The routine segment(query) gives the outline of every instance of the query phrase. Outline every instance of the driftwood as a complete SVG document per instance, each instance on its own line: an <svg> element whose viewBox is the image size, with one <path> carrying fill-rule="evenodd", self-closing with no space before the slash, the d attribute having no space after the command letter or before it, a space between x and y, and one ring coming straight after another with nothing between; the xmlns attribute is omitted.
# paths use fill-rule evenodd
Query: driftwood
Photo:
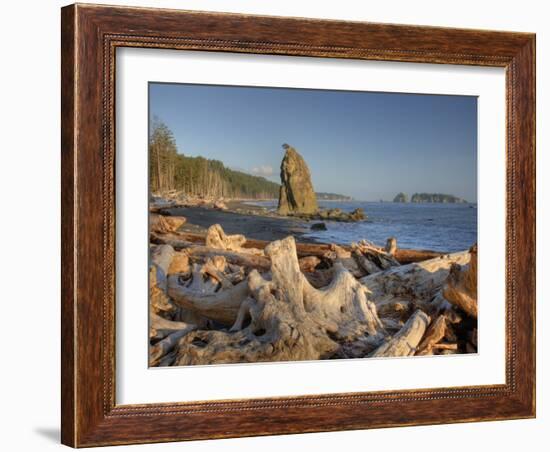
<svg viewBox="0 0 550 452"><path fill-rule="evenodd" d="M153 231L159 233L163 233L176 232L186 221L186 217L176 216L167 216L155 214L149 214L149 231Z"/></svg>
<svg viewBox="0 0 550 452"><path fill-rule="evenodd" d="M150 312L150 318L149 316L150 326L150 339L153 341L157 341L162 339L169 335L182 329L187 327L188 323L184 322L169 320L159 315L154 312Z"/></svg>
<svg viewBox="0 0 550 452"><path fill-rule="evenodd" d="M450 254L422 262L393 267L388 270L361 278L361 282L367 287L370 293L369 298L376 303L393 298L406 299L414 301L428 301L434 298L441 289L448 275L452 264L466 264L469 260L469 253L467 251Z"/></svg>
<svg viewBox="0 0 550 452"><path fill-rule="evenodd" d="M225 286L216 282L206 274L208 267L206 269L194 263L192 275L190 280L182 282L180 277L173 275L168 278L168 296L178 305L195 313L220 323L227 325L232 325L236 320L239 308L241 304L248 296L248 286L246 280L236 285Z"/></svg>
<svg viewBox="0 0 550 452"><path fill-rule="evenodd" d="M395 252L394 256L399 263L403 265L406 264L420 262L430 259L432 259L449 254L435 251L428 250L424 250L402 249L398 248Z"/></svg>
<svg viewBox="0 0 550 452"><path fill-rule="evenodd" d="M205 245L210 248L225 250L235 251L243 253L250 252L256 254L263 255L263 251L261 249L251 248L243 248L242 246L246 241L245 236L240 234L231 235L227 235L219 224L214 224L208 228L205 240Z"/></svg>
<svg viewBox="0 0 550 452"><path fill-rule="evenodd" d="M394 257L394 255L379 247L377 247L364 240L356 244L352 244L352 249L356 257L361 260L362 265L365 266L365 261L369 262L374 267L374 271L368 271L366 267L367 273L371 274L381 270L385 270L395 266L399 266L400 264Z"/></svg>
<svg viewBox="0 0 550 452"><path fill-rule="evenodd" d="M338 245L332 244L330 247L330 251L326 252L323 256L324 259L332 262L333 263L339 263L349 271L354 277L359 278L365 276L366 272L357 262L352 255L350 251L345 249Z"/></svg>
<svg viewBox="0 0 550 452"><path fill-rule="evenodd" d="M189 256L186 252L174 252L173 256L167 271L167 275L175 274L186 275L190 273L191 269L190 267Z"/></svg>
<svg viewBox="0 0 550 452"><path fill-rule="evenodd" d="M443 297L452 304L460 309L473 318L477 318L477 244L470 249L470 262L466 265L460 265L456 263L451 266L449 274L442 291Z"/></svg>
<svg viewBox="0 0 550 452"><path fill-rule="evenodd" d="M420 310L417 310L409 319L398 333L374 351L369 357L386 357L409 356L414 355L417 347L423 336L430 321L430 317Z"/></svg>
<svg viewBox="0 0 550 452"><path fill-rule="evenodd" d="M397 249L397 241L395 237L391 237L387 239L387 240L385 248L386 253L387 253L392 256L395 256Z"/></svg>
<svg viewBox="0 0 550 452"><path fill-rule="evenodd" d="M151 310L155 313L173 313L175 310L175 306L171 302L166 293L166 284L160 287L157 283L157 270L153 267L151 267L149 275L149 302Z"/></svg>
<svg viewBox="0 0 550 452"><path fill-rule="evenodd" d="M150 248L151 262L149 270L149 293L150 307L154 313L174 313L175 307L171 302L166 293L167 285L167 276L173 257L175 253L172 247L165 245L155 246Z"/></svg>
<svg viewBox="0 0 550 452"><path fill-rule="evenodd" d="M441 252L426 250L414 250L397 248L392 256L401 264L406 264L428 260L447 254ZM206 234L188 232L183 231L169 237L172 242L171 244L177 249L181 244L181 248L189 247L193 244L205 245ZM315 256L321 258L329 251L331 251L329 244L304 243L296 243L297 252L299 257ZM262 250L270 243L267 241L247 238L242 245L243 248L254 248ZM164 239L158 235L153 235L153 241ZM351 251L351 246L340 245L344 250ZM169 243L165 241L161 243Z"/></svg>
<svg viewBox="0 0 550 452"><path fill-rule="evenodd" d="M154 246L150 248L150 260L151 266L156 272L156 285L161 289L165 291L166 289L166 280L171 263L175 253L175 251L173 247L169 245L162 245L158 246Z"/></svg>
<svg viewBox="0 0 550 452"><path fill-rule="evenodd" d="M159 245L163 244L172 246L176 250L180 250L194 246L197 242L190 241L185 238L188 234L174 233L158 233L154 231L150 231L150 243L153 244Z"/></svg>
<svg viewBox="0 0 550 452"><path fill-rule="evenodd" d="M348 247L336 245L296 244L292 237L273 242L251 241L240 235L227 235L219 225L213 225L201 240L186 233L175 232L177 224L155 219L157 226L150 233L150 300L149 363L154 366L221 363L402 356L477 352L477 247L472 247L469 252L455 253L405 265L400 264L395 239L389 239L384 249L363 240Z"/></svg>
<svg viewBox="0 0 550 452"><path fill-rule="evenodd" d="M167 244L178 250L186 250L187 255L193 259L204 262L209 259L216 256L223 256L229 263L249 269L258 269L261 271L267 271L270 267L270 262L267 257L251 253L247 253L221 249L212 248L207 246L196 245L190 242L179 239L180 234L157 234L151 233L151 239L153 243L158 243Z"/></svg>
<svg viewBox="0 0 550 452"><path fill-rule="evenodd" d="M222 249L199 245L194 245L192 242L180 241L175 234L161 234L163 235L152 234L154 243L168 245L177 250L185 251L185 258L178 257L178 253L173 254L180 259L192 259L196 262L203 263L212 258L220 256L225 258L230 263L248 270L255 269L261 272L269 271L270 267L270 261L269 257L261 255L258 252L254 253L241 252ZM300 269L305 273L317 273L316 267L323 261L315 256L307 256L299 259ZM326 281L321 287L329 283L323 275L312 275L311 280ZM185 270L177 270L174 268L169 268L169 273L183 272ZM364 275L359 268L355 265L355 271L362 275ZM343 251L351 260L349 252ZM185 269L185 260L181 264ZM334 261L339 260L335 256Z"/></svg>
<svg viewBox="0 0 550 452"><path fill-rule="evenodd" d="M400 265L393 256L389 254L383 249L375 246L365 241L352 244L350 250L338 245L331 244L328 251L323 255L323 259L333 263L337 262L343 265L355 278L360 278L366 275L373 274L392 267Z"/></svg>
<svg viewBox="0 0 550 452"><path fill-rule="evenodd" d="M149 365L154 366L158 365L161 359L167 354L172 351L177 344L179 340L197 328L195 325L186 325L185 327L170 334L160 341L154 345L150 346L149 359Z"/></svg>
<svg viewBox="0 0 550 452"><path fill-rule="evenodd" d="M331 284L323 290L314 289L300 271L294 239L290 236L284 240L273 242L264 249L271 260L271 279L265 279L254 269L247 278L248 297L243 300L237 321L230 332L220 331L196 331L180 339L176 363L180 365L189 364L299 360L328 358L336 353L340 347L339 341L352 340L360 337L369 337L374 342L380 343L385 334L374 305L367 300L365 289L342 265L338 264ZM179 289L173 287L170 280L170 294ZM245 317L250 317L250 323L245 327Z"/></svg>
<svg viewBox="0 0 550 452"><path fill-rule="evenodd" d="M436 346L445 336L447 328L446 318L444 315L440 315L430 326L426 332L422 341L418 346L417 355L425 355L432 354L434 348L438 348Z"/></svg>

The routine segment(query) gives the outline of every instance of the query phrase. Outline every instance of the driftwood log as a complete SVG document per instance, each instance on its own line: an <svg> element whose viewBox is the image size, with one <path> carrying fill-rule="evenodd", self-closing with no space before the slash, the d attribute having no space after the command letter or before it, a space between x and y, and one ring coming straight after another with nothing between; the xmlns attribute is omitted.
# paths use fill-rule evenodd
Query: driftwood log
<svg viewBox="0 0 550 452"><path fill-rule="evenodd" d="M167 216L156 214L151 213L149 216L149 230L159 233L166 233L175 232L186 222L186 218L179 216Z"/></svg>
<svg viewBox="0 0 550 452"><path fill-rule="evenodd" d="M176 248L183 248L191 246L195 244L205 245L206 241L206 234L188 232L186 231L181 231L174 234L165 236L162 234L151 234L152 242L160 244L164 243L171 244ZM419 262L441 256L447 253L428 250L417 250L397 248L389 250L393 252L392 256L401 264L406 264L414 262ZM296 243L297 252L299 257L315 256L321 259L326 252L331 251L331 244L301 243ZM270 243L268 241L246 238L246 241L242 244L242 248L250 248L262 250ZM344 250L352 251L352 246L340 245Z"/></svg>
<svg viewBox="0 0 550 452"><path fill-rule="evenodd" d="M477 318L477 245L474 245L470 250L471 259L467 265L462 265L455 263L451 266L449 274L442 292L443 297L452 304L460 309L473 318Z"/></svg>
<svg viewBox="0 0 550 452"><path fill-rule="evenodd" d="M403 298L416 301L430 301L440 291L449 275L450 268L454 264L466 265L470 259L470 254L466 251L442 256L421 262L398 266L361 278L361 282L367 287L370 293L370 298L376 303L392 298Z"/></svg>
<svg viewBox="0 0 550 452"><path fill-rule="evenodd" d="M369 357L387 357L410 356L416 353L417 347L423 336L430 322L430 317L421 310L417 310L409 319L400 331L373 352Z"/></svg>

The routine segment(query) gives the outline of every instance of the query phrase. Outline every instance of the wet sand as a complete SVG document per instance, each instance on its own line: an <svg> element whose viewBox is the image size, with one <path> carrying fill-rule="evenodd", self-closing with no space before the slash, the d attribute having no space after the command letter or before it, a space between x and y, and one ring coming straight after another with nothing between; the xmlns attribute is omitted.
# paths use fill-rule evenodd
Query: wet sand
<svg viewBox="0 0 550 452"><path fill-rule="evenodd" d="M303 220L278 216L263 207L248 205L240 201L227 201L228 210L224 211L205 207L182 207L167 209L171 215L186 217L187 222L179 229L186 232L203 233L213 224L220 224L227 234L242 234L249 238L270 241L282 239L292 234L298 241L305 243L317 243L313 240L302 235L309 230L311 224Z"/></svg>

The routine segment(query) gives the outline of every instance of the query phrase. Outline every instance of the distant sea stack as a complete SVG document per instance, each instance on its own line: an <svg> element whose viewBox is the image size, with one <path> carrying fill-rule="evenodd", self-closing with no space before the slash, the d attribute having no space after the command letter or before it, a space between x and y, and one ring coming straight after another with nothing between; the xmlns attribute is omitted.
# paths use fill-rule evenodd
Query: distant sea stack
<svg viewBox="0 0 550 452"><path fill-rule="evenodd" d="M400 192L394 197L393 202L396 203L406 203L408 202L408 198L406 194L402 192Z"/></svg>
<svg viewBox="0 0 550 452"><path fill-rule="evenodd" d="M303 215L312 215L318 212L317 198L312 184L309 169L302 156L292 147L284 143L285 154L281 164L281 183L278 207L278 213L282 215L294 214Z"/></svg>
<svg viewBox="0 0 550 452"><path fill-rule="evenodd" d="M460 198L453 195L434 193L415 193L411 198L411 203L468 203L465 200Z"/></svg>

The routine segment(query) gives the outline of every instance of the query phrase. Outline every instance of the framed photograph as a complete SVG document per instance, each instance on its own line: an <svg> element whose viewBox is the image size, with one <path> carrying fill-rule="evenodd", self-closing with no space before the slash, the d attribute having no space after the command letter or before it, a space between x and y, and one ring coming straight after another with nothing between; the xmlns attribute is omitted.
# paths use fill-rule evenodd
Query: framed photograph
<svg viewBox="0 0 550 452"><path fill-rule="evenodd" d="M62 443L77 447L524 418L535 417L535 38L534 34L75 4L62 8Z"/></svg>

